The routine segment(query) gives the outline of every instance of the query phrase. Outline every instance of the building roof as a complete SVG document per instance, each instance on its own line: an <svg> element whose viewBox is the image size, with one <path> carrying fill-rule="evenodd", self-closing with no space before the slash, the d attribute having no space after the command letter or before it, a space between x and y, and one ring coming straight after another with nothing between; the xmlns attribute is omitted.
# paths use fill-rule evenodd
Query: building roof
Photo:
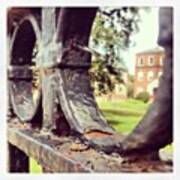
<svg viewBox="0 0 180 180"><path fill-rule="evenodd" d="M138 54L137 52L137 55L144 54L156 53L160 52L164 52L165 51L164 48L163 48L159 46L158 47L151 49L139 52Z"/></svg>

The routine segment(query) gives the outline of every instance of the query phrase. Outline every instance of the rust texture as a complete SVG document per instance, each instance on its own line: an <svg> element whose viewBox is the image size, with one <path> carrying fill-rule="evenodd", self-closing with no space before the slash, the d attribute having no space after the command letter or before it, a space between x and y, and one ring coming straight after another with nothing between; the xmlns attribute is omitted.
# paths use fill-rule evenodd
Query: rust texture
<svg viewBox="0 0 180 180"><path fill-rule="evenodd" d="M37 45L40 40L40 29L39 25L40 21L38 17L32 15L29 15L22 18L24 19L19 20L18 25L14 29L13 34L11 38L9 50L9 65L8 69L9 87L10 100L14 113L19 117L21 121L31 121L35 117L39 110L40 102L40 98L41 94L40 87L38 87L35 95L35 88L33 84L33 67L35 70L36 58L35 60L36 55Z"/></svg>
<svg viewBox="0 0 180 180"><path fill-rule="evenodd" d="M8 132L8 141L12 144L17 147L22 151L28 156L32 157L37 160L42 167L48 172L111 172L172 172L172 165L167 162L163 161L157 161L147 160L147 158L139 160L129 161L116 154L107 155L101 151L98 151L81 143L76 137L72 136L67 137L63 135L61 138L52 134L47 135L36 129L36 130L27 125L23 125L17 121L11 121L14 123L9 123Z"/></svg>
<svg viewBox="0 0 180 180"><path fill-rule="evenodd" d="M152 171L171 171L172 167L161 161L147 161L151 170L147 167L143 169L143 162L138 162L130 164L123 160L129 157L134 160L138 156L145 164L147 158L158 159L158 152L160 148L172 142L172 83L173 79L172 72L173 53L172 48L173 41L172 36L172 8L162 8L160 11L160 21L159 44L165 48L166 52L166 58L164 66L164 73L160 82L160 86L155 101L149 109L143 119L132 132L125 138L111 127L103 116L98 108L90 83L89 69L91 66L91 58L92 52L87 48L92 25L98 8L62 8L58 10L54 8L32 9L20 8L23 12L20 17L18 7L17 10L10 11L8 19L9 37L9 66L8 70L9 84L9 101L14 113L18 118L18 123L11 118L9 123L8 134L8 142L15 146L14 151L23 151L27 156L31 156L38 160L46 172L124 172L143 171L147 172ZM105 138L99 139L94 138L88 139L83 135L91 132L99 132L110 135ZM38 83L34 84L34 71L37 71ZM42 131L36 129L37 125ZM11 18L11 12L15 17ZM28 122L24 124L19 121Z"/></svg>
<svg viewBox="0 0 180 180"><path fill-rule="evenodd" d="M100 112L95 101L92 89L90 85L90 77L88 71L91 65L91 53L77 49L75 46L77 44L88 46L88 42L92 24L97 10L96 8L62 8L60 12L57 30L57 42L61 42L62 49L60 59L60 68L56 70L56 76L55 80L57 87L58 91L58 95L61 106L65 116L72 130L77 132L82 133L92 130L98 130L113 133L113 129L109 126L104 118Z"/></svg>

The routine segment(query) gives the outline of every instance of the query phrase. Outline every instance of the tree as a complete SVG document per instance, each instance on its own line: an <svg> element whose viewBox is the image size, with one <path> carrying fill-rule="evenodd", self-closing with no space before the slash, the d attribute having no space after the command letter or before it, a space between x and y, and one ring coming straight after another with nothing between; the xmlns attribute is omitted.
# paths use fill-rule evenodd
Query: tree
<svg viewBox="0 0 180 180"><path fill-rule="evenodd" d="M138 31L138 23L140 19L139 14L139 9L131 7L126 7L122 8L117 8L119 9L111 8L101 8L98 10L96 18L93 26L92 31L90 42L90 46L100 52L101 52L102 56L96 54L93 58L93 65L91 71L92 80L94 88L98 88L98 91L103 94L113 90L114 86L113 82L117 81L118 83L122 82L121 76L121 72L125 65L121 56L121 51L129 47L131 43L130 37L133 33ZM112 75L115 79L115 81L112 81Z"/></svg>
<svg viewBox="0 0 180 180"><path fill-rule="evenodd" d="M136 97L136 99L143 101L145 103L147 103L149 101L150 97L149 93L147 92L140 92Z"/></svg>

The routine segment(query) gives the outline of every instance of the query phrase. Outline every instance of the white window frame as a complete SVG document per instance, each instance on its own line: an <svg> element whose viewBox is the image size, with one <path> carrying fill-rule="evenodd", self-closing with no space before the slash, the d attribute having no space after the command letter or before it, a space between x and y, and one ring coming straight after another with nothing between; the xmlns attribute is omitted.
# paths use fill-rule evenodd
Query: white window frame
<svg viewBox="0 0 180 180"><path fill-rule="evenodd" d="M149 71L147 74L147 78L149 82L150 81L153 80L154 76L154 72L153 71Z"/></svg>
<svg viewBox="0 0 180 180"><path fill-rule="evenodd" d="M143 57L138 57L138 63L137 63L139 67L143 66L144 65L144 61Z"/></svg>
<svg viewBox="0 0 180 180"><path fill-rule="evenodd" d="M137 77L139 81L143 81L144 77L144 75L143 71L139 71L137 75Z"/></svg>
<svg viewBox="0 0 180 180"><path fill-rule="evenodd" d="M160 58L160 65L163 66L163 61L164 57L162 55Z"/></svg>
<svg viewBox="0 0 180 180"><path fill-rule="evenodd" d="M162 76L163 72L161 71L159 72L158 73L158 77L160 78Z"/></svg>
<svg viewBox="0 0 180 180"><path fill-rule="evenodd" d="M152 56L148 56L148 64L149 66L153 66L155 63L155 57L151 55ZM151 60L151 59L153 59L152 63Z"/></svg>

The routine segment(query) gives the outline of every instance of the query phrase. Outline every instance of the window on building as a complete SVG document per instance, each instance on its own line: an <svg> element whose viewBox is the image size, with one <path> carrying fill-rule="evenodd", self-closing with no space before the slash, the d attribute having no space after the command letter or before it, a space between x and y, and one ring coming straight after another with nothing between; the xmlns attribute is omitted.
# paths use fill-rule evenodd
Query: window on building
<svg viewBox="0 0 180 180"><path fill-rule="evenodd" d="M163 56L161 56L160 59L160 64L162 67L163 63Z"/></svg>
<svg viewBox="0 0 180 180"><path fill-rule="evenodd" d="M144 77L144 75L142 71L141 71L139 72L138 73L138 80L142 81Z"/></svg>
<svg viewBox="0 0 180 180"><path fill-rule="evenodd" d="M143 60L144 61L142 57L139 57L138 60L138 66L143 66L143 62L144 64Z"/></svg>
<svg viewBox="0 0 180 180"><path fill-rule="evenodd" d="M154 56L149 56L148 59L148 65L151 66L155 64L155 61Z"/></svg>
<svg viewBox="0 0 180 180"><path fill-rule="evenodd" d="M163 73L161 70L158 74L158 77L161 77Z"/></svg>
<svg viewBox="0 0 180 180"><path fill-rule="evenodd" d="M149 81L153 79L154 78L154 74L153 71L149 71L147 75L147 77Z"/></svg>

